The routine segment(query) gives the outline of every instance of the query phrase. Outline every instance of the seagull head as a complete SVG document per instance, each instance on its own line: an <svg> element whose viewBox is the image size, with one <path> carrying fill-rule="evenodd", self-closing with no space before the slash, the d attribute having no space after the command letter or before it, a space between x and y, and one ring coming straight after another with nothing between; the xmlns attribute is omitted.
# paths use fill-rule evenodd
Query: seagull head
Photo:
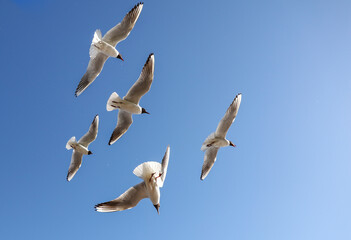
<svg viewBox="0 0 351 240"><path fill-rule="evenodd" d="M142 110L142 115L144 113L149 114L151 113L147 112L143 107Z"/></svg>
<svg viewBox="0 0 351 240"><path fill-rule="evenodd" d="M237 146L230 141L229 144L230 146L235 147Z"/></svg>
<svg viewBox="0 0 351 240"><path fill-rule="evenodd" d="M156 209L159 215L159 210L160 204L159 203L153 206L156 208Z"/></svg>
<svg viewBox="0 0 351 240"><path fill-rule="evenodd" d="M117 58L122 60L123 62L124 60L121 55L119 52Z"/></svg>

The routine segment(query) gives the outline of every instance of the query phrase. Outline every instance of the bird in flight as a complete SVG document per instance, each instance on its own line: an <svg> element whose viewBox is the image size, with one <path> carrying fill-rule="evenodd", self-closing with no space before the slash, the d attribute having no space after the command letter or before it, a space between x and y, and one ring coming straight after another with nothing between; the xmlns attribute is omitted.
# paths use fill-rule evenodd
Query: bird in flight
<svg viewBox="0 0 351 240"><path fill-rule="evenodd" d="M119 97L116 92L112 93L107 102L106 108L108 112L117 109L119 109L117 124L112 134L108 144L110 145L117 141L128 129L131 125L133 121L132 114L140 114L144 113L149 114L145 109L139 106L139 102L142 96L148 92L151 86L153 80L154 72L154 54L150 54L146 62L138 79L134 84L129 90L123 99Z"/></svg>
<svg viewBox="0 0 351 240"><path fill-rule="evenodd" d="M218 125L216 131L210 134L206 139L202 145L201 150L205 152L204 161L203 165L200 180L204 180L209 173L214 164L216 160L217 153L220 147L224 147L228 146L237 147L232 142L226 139L226 135L230 127L235 119L240 106L241 100L241 93L236 96Z"/></svg>
<svg viewBox="0 0 351 240"><path fill-rule="evenodd" d="M96 139L98 131L99 117L100 116L96 115L90 127L88 132L77 142L75 136L74 136L67 142L66 147L67 150L73 149L73 151L69 168L67 176L67 181L71 181L71 180L79 169L82 163L82 159L83 155L91 155L92 153L89 149L88 151L88 146Z"/></svg>
<svg viewBox="0 0 351 240"><path fill-rule="evenodd" d="M149 198L159 214L160 202L160 189L163 185L166 177L170 153L170 145L167 148L161 164L157 162L146 162L141 164L134 169L133 173L144 180L140 183L130 188L125 192L117 198L111 201L102 203L95 205L95 210L99 212L111 212L120 211L133 208L144 198Z"/></svg>
<svg viewBox="0 0 351 240"><path fill-rule="evenodd" d="M110 57L118 58L124 61L120 53L115 48L117 44L127 38L129 34L133 28L141 12L143 7L143 3L137 3L126 15L121 22L114 27L109 30L102 38L101 30L96 30L91 44L89 53L90 59L86 72L81 79L75 92L75 96L78 97L98 76L101 72L105 62Z"/></svg>

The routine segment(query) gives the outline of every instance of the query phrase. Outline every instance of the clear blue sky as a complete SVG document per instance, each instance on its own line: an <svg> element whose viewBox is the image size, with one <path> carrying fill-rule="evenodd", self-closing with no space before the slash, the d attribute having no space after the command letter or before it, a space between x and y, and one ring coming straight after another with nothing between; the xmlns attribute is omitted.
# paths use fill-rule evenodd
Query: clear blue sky
<svg viewBox="0 0 351 240"><path fill-rule="evenodd" d="M1 70L0 93L1 118L0 231L3 239L147 239L155 238L174 239L263 239L272 240L351 239L350 179L351 175L351 2L338 0L263 1L259 0L237 1L146 1L139 19L129 37L117 46L126 62L110 58L97 80L78 98L74 97L75 88L85 71L89 60L89 47L95 30L99 28L103 34L121 20L138 1L104 0L99 1L43 0L2 0L0 4L0 65ZM159 217L148 198L131 210L107 214L94 212L95 204L113 199L141 180L131 173L135 167L145 161L160 161L169 143L172 148L166 183L161 190L161 205ZM105 107L108 98L114 90L123 97L138 77L150 52L155 52L155 76L150 92L142 98L141 103L152 115L134 116L134 123L125 135L112 146L106 145L116 124L117 112L107 112ZM238 147L220 149L216 163L208 177L203 182L199 180L204 153L199 150L203 141L213 130L238 92L244 93L238 116L227 135ZM96 113L100 115L99 137L90 147L93 155L85 157L82 167L71 182L65 181L72 152L65 149L66 142L73 136L80 138L87 130Z"/></svg>

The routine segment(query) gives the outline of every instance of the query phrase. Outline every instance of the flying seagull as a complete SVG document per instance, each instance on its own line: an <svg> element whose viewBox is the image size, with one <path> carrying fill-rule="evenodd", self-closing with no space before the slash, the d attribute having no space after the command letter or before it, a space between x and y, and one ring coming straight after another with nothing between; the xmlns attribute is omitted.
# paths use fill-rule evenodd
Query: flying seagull
<svg viewBox="0 0 351 240"><path fill-rule="evenodd" d="M95 205L95 210L99 212L111 212L120 211L132 208L136 206L139 202L141 200L145 198L150 198L150 199L159 214L160 202L160 190L159 188L163 186L166 176L169 159L170 151L170 147L168 146L164 156L161 164L157 162L146 162L141 164L134 169L133 173L137 176L143 179L144 181L130 188L125 192L117 198L111 201Z"/></svg>
<svg viewBox="0 0 351 240"><path fill-rule="evenodd" d="M88 132L77 142L75 136L74 136L67 142L66 147L67 150L73 149L72 157L67 176L67 181L70 181L74 176L80 167L82 163L82 159L83 155L91 155L92 153L89 149L88 151L88 146L96 139L98 131L99 117L100 116L96 115L90 127Z"/></svg>
<svg viewBox="0 0 351 240"><path fill-rule="evenodd" d="M124 61L120 53L115 48L117 44L127 38L127 37L133 28L140 14L143 7L143 3L139 3L127 13L123 20L114 27L109 30L102 38L101 30L96 30L91 45L89 53L90 59L86 72L80 81L77 88L75 92L76 98L95 80L102 70L104 64L109 57L119 58Z"/></svg>
<svg viewBox="0 0 351 240"><path fill-rule="evenodd" d="M240 106L241 100L241 93L236 96L218 125L216 131L210 134L206 139L202 145L201 150L205 151L204 161L203 165L200 180L204 180L209 173L214 164L216 160L217 153L220 147L225 147L229 145L235 147L237 146L225 138L229 128L234 121Z"/></svg>
<svg viewBox="0 0 351 240"><path fill-rule="evenodd" d="M138 79L134 84L129 90L125 97L121 99L116 92L113 92L109 98L106 107L107 111L111 111L117 109L119 109L117 125L113 132L109 141L109 145L110 145L117 141L129 128L133 121L132 114L140 114L144 113L149 114L145 109L139 106L139 102L142 96L148 92L151 86L153 80L154 70L154 55L152 52L149 56L146 62Z"/></svg>

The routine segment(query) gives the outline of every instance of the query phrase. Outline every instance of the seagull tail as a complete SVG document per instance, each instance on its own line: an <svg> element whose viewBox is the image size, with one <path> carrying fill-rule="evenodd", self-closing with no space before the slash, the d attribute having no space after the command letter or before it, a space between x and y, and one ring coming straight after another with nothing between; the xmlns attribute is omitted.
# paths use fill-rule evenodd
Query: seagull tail
<svg viewBox="0 0 351 240"><path fill-rule="evenodd" d="M97 44L100 40L101 42L102 37L101 32L99 29L95 31L93 39L90 47L89 54L91 58L95 58L98 53L100 52L98 48L97 48L95 44Z"/></svg>
<svg viewBox="0 0 351 240"><path fill-rule="evenodd" d="M113 92L110 96L107 102L107 103L106 107L107 111L111 111L117 109L119 104L117 104L123 101L116 92Z"/></svg>
<svg viewBox="0 0 351 240"><path fill-rule="evenodd" d="M207 137L202 145L201 150L202 151L206 151L209 147L207 145L212 142L212 141L215 137L215 132L212 133Z"/></svg>
<svg viewBox="0 0 351 240"><path fill-rule="evenodd" d="M66 145L66 149L68 150L72 149L71 144L76 142L76 139L74 135L73 137L69 139Z"/></svg>
<svg viewBox="0 0 351 240"><path fill-rule="evenodd" d="M162 167L160 163L159 162L155 162L149 161L150 162L145 162L136 167L133 171L133 172L136 176L141 178L145 181L148 181L152 175L153 174L157 172L158 173L160 173L162 171Z"/></svg>
<svg viewBox="0 0 351 240"><path fill-rule="evenodd" d="M97 29L94 34L93 41L92 39L92 44L97 43L100 41L101 41L102 37L101 31L98 29Z"/></svg>

